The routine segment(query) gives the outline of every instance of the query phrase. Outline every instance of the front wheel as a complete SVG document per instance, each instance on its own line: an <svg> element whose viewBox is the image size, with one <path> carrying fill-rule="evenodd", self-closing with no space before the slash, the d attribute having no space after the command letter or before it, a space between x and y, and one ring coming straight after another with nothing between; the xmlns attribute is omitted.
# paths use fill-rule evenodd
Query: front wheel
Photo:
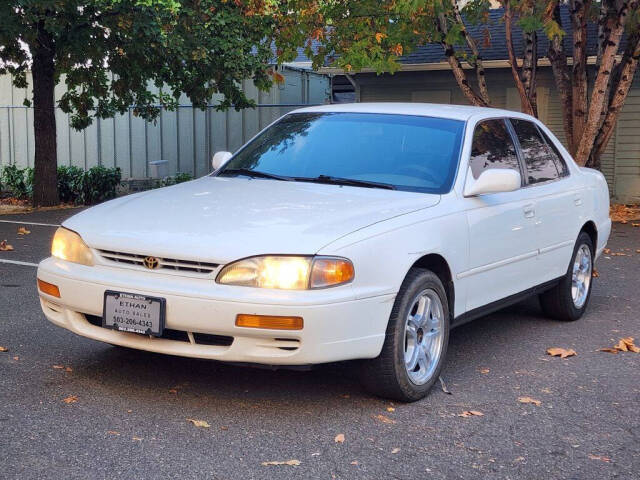
<svg viewBox="0 0 640 480"><path fill-rule="evenodd" d="M592 283L594 252L592 240L587 233L581 232L576 242L571 262L567 272L557 285L551 289L540 294L539 298L543 311L547 316L564 321L576 321L584 314L590 298Z"/></svg>
<svg viewBox="0 0 640 480"><path fill-rule="evenodd" d="M440 279L430 270L414 269L409 272L395 300L387 328L385 341L381 353L377 358L363 362L362 371L363 385L373 394L400 401L411 402L423 398L438 378L445 359L449 335L449 313L446 292Z"/></svg>

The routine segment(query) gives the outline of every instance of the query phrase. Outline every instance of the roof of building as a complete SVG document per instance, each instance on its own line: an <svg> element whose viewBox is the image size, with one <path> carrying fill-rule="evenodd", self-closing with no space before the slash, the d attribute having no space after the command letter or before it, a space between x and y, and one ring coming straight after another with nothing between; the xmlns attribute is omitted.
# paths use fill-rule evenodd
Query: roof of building
<svg viewBox="0 0 640 480"><path fill-rule="evenodd" d="M467 25L467 30L476 41L483 60L508 60L508 54L505 39L505 24L503 20L504 8L489 10L489 20L486 24L474 25ZM400 63L411 64L446 62L446 58L442 46L438 44L429 44L417 48L400 59ZM571 57L573 53L572 43L572 28L568 6L562 6L560 12L562 28L566 34L562 40L566 56ZM597 54L597 24L590 22L587 26L587 55L592 56ZM513 44L516 57L521 58L524 50L523 32L516 20L513 26ZM538 35L538 57L542 58L547 56L549 45L547 36L541 31ZM490 45L485 46L483 40L487 28L489 33Z"/></svg>
<svg viewBox="0 0 640 480"><path fill-rule="evenodd" d="M386 102L382 103L357 103L335 104L301 108L290 113L368 113L393 114L423 116L446 118L466 121L473 116L480 115L489 117L502 116L519 116L526 117L525 115L511 111L493 108L480 107L460 105L451 105L420 103L399 103Z"/></svg>

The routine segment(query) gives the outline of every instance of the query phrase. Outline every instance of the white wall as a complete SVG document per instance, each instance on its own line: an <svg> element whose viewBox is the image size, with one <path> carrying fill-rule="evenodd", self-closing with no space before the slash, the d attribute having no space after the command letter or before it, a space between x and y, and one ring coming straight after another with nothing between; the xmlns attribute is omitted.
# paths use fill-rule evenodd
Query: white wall
<svg viewBox="0 0 640 480"><path fill-rule="evenodd" d="M121 167L123 178L145 178L148 173L148 161L168 160L170 173L187 172L198 177L210 171L210 159L214 152L220 150L234 151L264 127L294 107L270 105L327 103L330 96L330 82L327 76L285 67L281 71L286 81L280 85L274 84L268 92L259 91L250 80L243 81L244 92L261 107L236 112L233 108L226 112L217 112L213 106L204 111L191 107L187 97L180 98L181 106L175 112L163 111L156 122L147 122L134 116L132 108L127 114L104 120L95 120L91 126L79 132L69 127L69 116L60 110L56 110L58 165L77 165L85 169L97 165ZM23 99L32 97L31 89L16 89L8 75L0 76L0 166L14 164L21 167L34 166L33 110L23 106ZM56 87L56 101L64 92L64 84ZM217 104L218 98L212 98L211 104Z"/></svg>

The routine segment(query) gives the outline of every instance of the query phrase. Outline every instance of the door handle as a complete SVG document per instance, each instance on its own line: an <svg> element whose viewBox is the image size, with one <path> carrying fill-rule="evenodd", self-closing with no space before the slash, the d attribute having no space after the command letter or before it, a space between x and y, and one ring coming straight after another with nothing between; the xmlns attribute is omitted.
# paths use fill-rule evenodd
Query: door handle
<svg viewBox="0 0 640 480"><path fill-rule="evenodd" d="M533 204L528 204L523 207L523 210L525 218L531 218L535 216L535 205Z"/></svg>
<svg viewBox="0 0 640 480"><path fill-rule="evenodd" d="M574 194L574 204L577 206L581 206L583 202L580 194L576 194L575 196Z"/></svg>

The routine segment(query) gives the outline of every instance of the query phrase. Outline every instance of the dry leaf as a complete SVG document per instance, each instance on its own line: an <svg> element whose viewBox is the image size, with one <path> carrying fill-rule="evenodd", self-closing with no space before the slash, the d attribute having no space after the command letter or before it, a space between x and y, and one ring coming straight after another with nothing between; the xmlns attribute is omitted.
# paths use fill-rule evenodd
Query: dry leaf
<svg viewBox="0 0 640 480"><path fill-rule="evenodd" d="M593 460L598 460L608 463L612 460L609 457L597 455L589 454L588 457Z"/></svg>
<svg viewBox="0 0 640 480"><path fill-rule="evenodd" d="M4 241L0 241L0 251L13 251L14 249L12 245L8 244L6 240L2 240Z"/></svg>
<svg viewBox="0 0 640 480"><path fill-rule="evenodd" d="M53 365L53 368L56 369L64 369L64 366L62 365Z"/></svg>
<svg viewBox="0 0 640 480"><path fill-rule="evenodd" d="M359 462L355 460L351 462L351 465L357 465L355 466L359 465Z"/></svg>
<svg viewBox="0 0 640 480"><path fill-rule="evenodd" d="M375 36L377 43L381 43L382 40L387 37L387 35L379 32L375 34Z"/></svg>
<svg viewBox="0 0 640 480"><path fill-rule="evenodd" d="M598 350L598 351L610 353L615 354L619 353L618 352L618 350L614 348L605 347Z"/></svg>
<svg viewBox="0 0 640 480"><path fill-rule="evenodd" d="M383 423L388 424L394 424L397 422L384 415L378 414L380 415L376 415L373 417Z"/></svg>
<svg viewBox="0 0 640 480"><path fill-rule="evenodd" d="M610 248L605 248L603 251L604 254L610 254L611 252Z"/></svg>
<svg viewBox="0 0 640 480"><path fill-rule="evenodd" d="M282 461L270 461L262 462L261 465L266 466L288 465L291 466L298 466L302 463L300 461L295 459L290 459L292 460Z"/></svg>
<svg viewBox="0 0 640 480"><path fill-rule="evenodd" d="M396 454L400 452L401 449L396 447L397 448L393 448L391 452L392 454Z"/></svg>
<svg viewBox="0 0 640 480"><path fill-rule="evenodd" d="M537 406L540 406L542 402L539 400L534 399L530 397L524 396L523 397L519 397L518 400L520 403L529 404L533 404Z"/></svg>
<svg viewBox="0 0 640 480"><path fill-rule="evenodd" d="M592 277L594 278L598 278L600 275L598 271L594 268L592 272Z"/></svg>
<svg viewBox="0 0 640 480"><path fill-rule="evenodd" d="M548 348L546 351L547 354L553 356L560 356L560 358L565 358L577 355L577 353L572 349L567 349L556 347L551 347L553 348Z"/></svg>
<svg viewBox="0 0 640 480"><path fill-rule="evenodd" d="M26 228L22 226L18 228L17 233L19 235L27 235L31 233L31 231L26 229Z"/></svg>
<svg viewBox="0 0 640 480"><path fill-rule="evenodd" d="M336 435L334 439L334 442L337 443L344 443L345 439L345 435L341 433L337 435Z"/></svg>
<svg viewBox="0 0 640 480"><path fill-rule="evenodd" d="M628 351L627 344L622 339L613 347L616 349L620 351Z"/></svg>
<svg viewBox="0 0 640 480"><path fill-rule="evenodd" d="M75 403L78 401L78 397L74 395L72 395L62 400L67 404Z"/></svg>
<svg viewBox="0 0 640 480"><path fill-rule="evenodd" d="M65 371L67 372L71 372L73 371L71 367L65 367Z"/></svg>
<svg viewBox="0 0 640 480"><path fill-rule="evenodd" d="M143 439L141 437L133 436L132 439L134 441L142 441Z"/></svg>
<svg viewBox="0 0 640 480"><path fill-rule="evenodd" d="M173 388L171 389L169 389L169 393L176 394L177 394L177 389Z"/></svg>
<svg viewBox="0 0 640 480"><path fill-rule="evenodd" d="M186 420L194 425L194 426L204 428L210 428L211 425L207 422L203 420L199 420L188 418Z"/></svg>
<svg viewBox="0 0 640 480"><path fill-rule="evenodd" d="M468 410L470 411L465 411L457 415L460 417L464 417L465 418L473 416L484 416L484 414L482 412L473 410Z"/></svg>
<svg viewBox="0 0 640 480"><path fill-rule="evenodd" d="M7 352L8 350L8 348L6 347L0 346L0 352Z"/></svg>
<svg viewBox="0 0 640 480"><path fill-rule="evenodd" d="M395 410L395 408L393 407L388 407L385 409L389 412L394 412Z"/></svg>
<svg viewBox="0 0 640 480"><path fill-rule="evenodd" d="M640 223L632 223L632 227L640 227Z"/></svg>
<svg viewBox="0 0 640 480"><path fill-rule="evenodd" d="M612 348L607 347L597 350L609 353L628 352L640 353L640 348L634 344L634 337L626 337L621 339L620 339L618 343Z"/></svg>
<svg viewBox="0 0 640 480"><path fill-rule="evenodd" d="M109 433L107 434L119 436L120 434L120 433L116 431L110 431L112 430L106 432Z"/></svg>
<svg viewBox="0 0 640 480"><path fill-rule="evenodd" d="M448 389L442 377L443 376L439 376L439 380L441 387L442 391L446 394L451 395L451 393Z"/></svg>
<svg viewBox="0 0 640 480"><path fill-rule="evenodd" d="M18 361L19 360L19 356L15 356L14 355L13 360Z"/></svg>
<svg viewBox="0 0 640 480"><path fill-rule="evenodd" d="M490 369L486 368L482 368L484 369L480 369L480 373L482 374L486 374L490 372Z"/></svg>

